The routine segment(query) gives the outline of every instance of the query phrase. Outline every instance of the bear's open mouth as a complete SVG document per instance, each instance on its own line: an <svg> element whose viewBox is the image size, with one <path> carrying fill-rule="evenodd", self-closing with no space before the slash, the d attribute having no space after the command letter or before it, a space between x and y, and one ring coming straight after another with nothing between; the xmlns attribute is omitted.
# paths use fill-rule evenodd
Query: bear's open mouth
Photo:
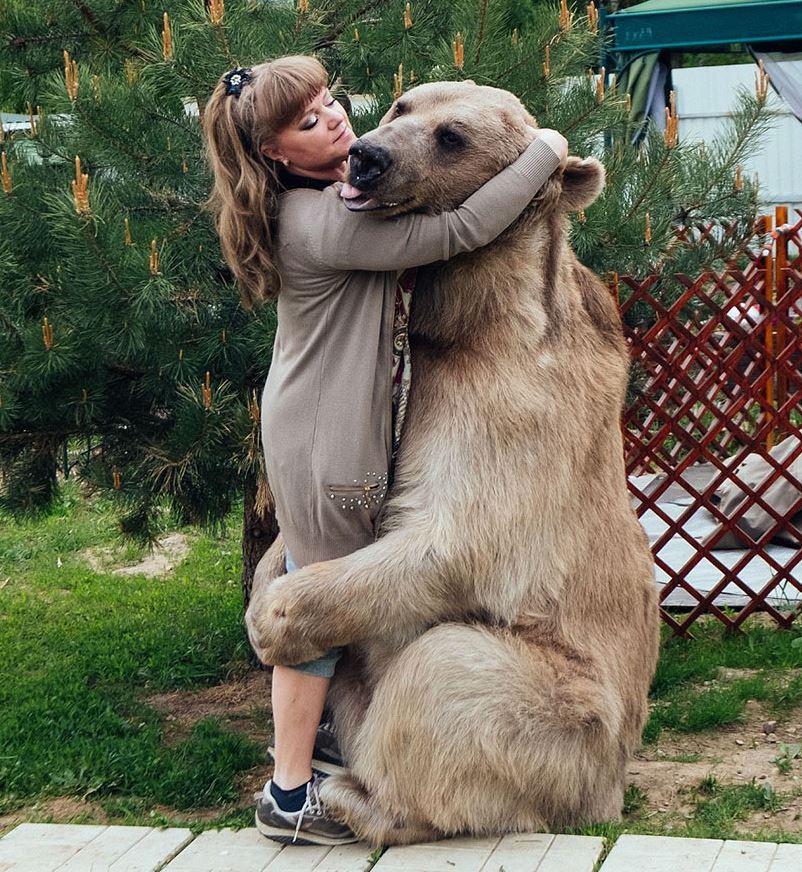
<svg viewBox="0 0 802 872"><path fill-rule="evenodd" d="M380 209L391 208L402 205L410 200L386 202L380 200L368 193L364 192L350 184L344 182L340 195L346 207L352 211L372 211Z"/></svg>

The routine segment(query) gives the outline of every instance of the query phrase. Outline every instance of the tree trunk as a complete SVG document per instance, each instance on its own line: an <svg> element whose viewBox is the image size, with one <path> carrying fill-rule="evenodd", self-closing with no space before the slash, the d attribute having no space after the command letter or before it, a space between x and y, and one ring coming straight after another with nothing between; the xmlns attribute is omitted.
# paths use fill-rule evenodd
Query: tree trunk
<svg viewBox="0 0 802 872"><path fill-rule="evenodd" d="M278 535L278 526L273 508L262 510L257 506L258 484L256 478L247 478L244 490L244 512L242 542L243 567L242 572L242 584L244 611L248 608L255 569L259 561Z"/></svg>

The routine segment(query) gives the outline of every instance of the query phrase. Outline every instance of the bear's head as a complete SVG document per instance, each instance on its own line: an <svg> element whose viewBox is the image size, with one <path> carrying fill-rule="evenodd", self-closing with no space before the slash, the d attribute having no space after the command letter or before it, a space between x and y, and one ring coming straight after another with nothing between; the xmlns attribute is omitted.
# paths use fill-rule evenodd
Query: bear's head
<svg viewBox="0 0 802 872"><path fill-rule="evenodd" d="M483 184L516 159L524 149L528 140L526 126L538 126L518 98L504 90L464 81L431 83L418 86L405 93L394 102L376 129L359 138L350 148L349 181L341 192L345 204L354 211L370 211L387 216L415 211L435 213L454 209ZM604 169L597 160L570 157L563 169L556 172L539 197L539 212L549 212L556 209L568 211L586 207L597 198L604 184Z"/></svg>

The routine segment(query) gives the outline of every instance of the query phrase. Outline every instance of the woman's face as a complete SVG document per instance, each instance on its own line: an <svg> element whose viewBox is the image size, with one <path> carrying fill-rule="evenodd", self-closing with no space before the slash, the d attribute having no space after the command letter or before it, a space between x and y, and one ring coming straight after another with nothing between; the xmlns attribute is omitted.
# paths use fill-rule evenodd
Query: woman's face
<svg viewBox="0 0 802 872"><path fill-rule="evenodd" d="M347 114L340 104L332 98L328 89L324 88L307 105L301 115L277 134L274 145L265 149L269 156L284 163L290 171L303 175L335 173L347 159L350 147L357 138L352 129Z"/></svg>

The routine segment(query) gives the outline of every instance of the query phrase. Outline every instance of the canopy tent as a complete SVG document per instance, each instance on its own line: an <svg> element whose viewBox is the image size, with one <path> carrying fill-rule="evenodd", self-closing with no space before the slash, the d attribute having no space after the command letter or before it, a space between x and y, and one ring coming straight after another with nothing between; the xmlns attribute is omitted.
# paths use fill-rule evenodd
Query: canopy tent
<svg viewBox="0 0 802 872"><path fill-rule="evenodd" d="M802 121L802 62L798 53L802 47L802 0L648 0L638 5L604 16L604 25L610 35L604 65L608 71L617 70L620 85L632 95L631 120L642 124L635 136L637 140L645 131L645 121L650 117L661 127L668 92L671 87L670 51L728 49L734 43L745 45L756 60L762 60L768 70L772 86L790 105L798 118Z"/></svg>
<svg viewBox="0 0 802 872"><path fill-rule="evenodd" d="M734 43L754 45L797 43L802 42L802 2L798 0L688 0L646 0L648 1L606 16L606 23L613 27L612 53L651 52L667 49L675 50L705 47L724 46Z"/></svg>

